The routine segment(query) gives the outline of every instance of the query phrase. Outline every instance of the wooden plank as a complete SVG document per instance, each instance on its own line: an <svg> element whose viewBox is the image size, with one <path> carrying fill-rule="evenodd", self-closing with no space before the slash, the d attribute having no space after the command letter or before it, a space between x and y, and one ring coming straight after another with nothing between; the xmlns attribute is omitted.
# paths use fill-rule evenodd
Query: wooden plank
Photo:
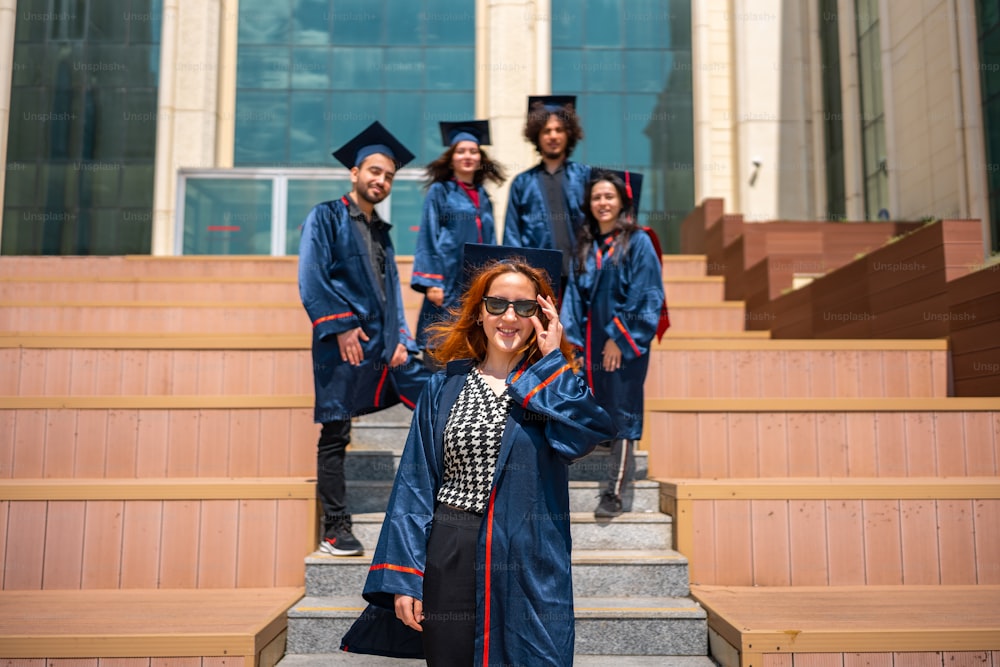
<svg viewBox="0 0 1000 667"><path fill-rule="evenodd" d="M975 541L967 539L969 535L974 535L973 501L961 499L944 499L937 502L937 541L941 575L941 583L945 585L968 584L977 584Z"/></svg>
<svg viewBox="0 0 1000 667"><path fill-rule="evenodd" d="M163 501L132 501L125 504L123 513L122 530L120 588L125 589L156 589L159 585L159 574L162 555L162 548Z"/></svg>
<svg viewBox="0 0 1000 667"><path fill-rule="evenodd" d="M199 588L235 588L240 586L237 577L237 567L238 549L246 545L237 545L237 540L242 527L239 520L240 500L209 500L201 503L201 512L197 556L197 579ZM258 543L256 549L264 549L264 543Z"/></svg>
<svg viewBox="0 0 1000 667"><path fill-rule="evenodd" d="M794 500L788 502L788 528L790 585L828 585L828 563L827 524L824 503L816 500L806 501Z"/></svg>
<svg viewBox="0 0 1000 667"><path fill-rule="evenodd" d="M753 584L763 586L786 586L791 584L791 570L788 525L789 520L787 503L782 500L759 500L751 502L750 513L752 525L752 538L751 547L753 567Z"/></svg>
<svg viewBox="0 0 1000 667"><path fill-rule="evenodd" d="M1000 607L1000 586L937 586L745 587L692 585L692 594L709 612L709 625L728 638L734 635L740 648L786 653L954 651L993 649L1000 641L1000 622L994 611Z"/></svg>
<svg viewBox="0 0 1000 667"><path fill-rule="evenodd" d="M820 437L817 423L823 415L808 413L793 413L786 416L787 426L787 474L796 477L816 475L820 474L819 468L820 446L818 441Z"/></svg>
<svg viewBox="0 0 1000 667"><path fill-rule="evenodd" d="M968 475L995 475L1000 474L1000 462L997 458L997 430L1000 425L1000 414L977 414L972 413L964 415L964 450L966 455Z"/></svg>
<svg viewBox="0 0 1000 667"><path fill-rule="evenodd" d="M940 547L939 543L937 502L929 500L903 500L899 502L901 556L902 560L902 583L907 584L942 584L943 568L940 563L939 554Z"/></svg>
<svg viewBox="0 0 1000 667"><path fill-rule="evenodd" d="M234 536L233 544L236 548L234 554L236 574L236 587L263 587L275 585L274 578L277 545L274 539L277 519L277 502L266 500L240 500L238 510L239 535Z"/></svg>
<svg viewBox="0 0 1000 667"><path fill-rule="evenodd" d="M878 477L907 476L907 443L905 439L905 419L915 413L888 412L875 414L875 433L877 473Z"/></svg>
<svg viewBox="0 0 1000 667"><path fill-rule="evenodd" d="M233 478L229 477L172 477L156 479L119 478L89 479L84 478L42 479L7 479L0 488L0 500L32 501L37 500L59 501L98 500L212 500L263 499L315 499L315 483L308 478L290 477L284 478L262 477Z"/></svg>
<svg viewBox="0 0 1000 667"><path fill-rule="evenodd" d="M95 501L86 504L81 559L81 588L118 588L121 574L121 547L122 539L124 503L120 501Z"/></svg>
<svg viewBox="0 0 1000 667"><path fill-rule="evenodd" d="M137 477L137 452L139 440L139 412L131 410L112 410L107 413L107 446L108 455L104 463L106 476L111 478L120 477Z"/></svg>
<svg viewBox="0 0 1000 667"><path fill-rule="evenodd" d="M965 477L957 478L923 477L855 478L772 478L744 479L682 479L651 476L659 482L664 493L677 498L696 500L771 500L790 499L813 500L902 500L973 499L993 500L1000 499L1000 477Z"/></svg>
<svg viewBox="0 0 1000 667"><path fill-rule="evenodd" d="M725 581L733 585L752 585L754 576L752 555L753 537L751 530L751 502L737 500L728 502L725 512L716 513L714 542L716 549L714 556L715 581Z"/></svg>
<svg viewBox="0 0 1000 667"><path fill-rule="evenodd" d="M789 447L787 429L787 414L764 413L757 416L757 453L759 465L759 475L763 477L781 477L789 475L788 470Z"/></svg>
<svg viewBox="0 0 1000 667"><path fill-rule="evenodd" d="M77 434L77 413L71 410L57 409L46 411L46 419L44 433L40 434L44 439L44 477L73 477L75 450Z"/></svg>
<svg viewBox="0 0 1000 667"><path fill-rule="evenodd" d="M865 550L864 537L858 527L858 519L863 513L862 500L828 500L823 503L826 513L826 526L827 534L826 543L829 584L833 586L847 586L865 583Z"/></svg>
<svg viewBox="0 0 1000 667"><path fill-rule="evenodd" d="M4 549L4 589L41 589L44 581L43 572L45 533L46 503L42 502L12 503L7 508L7 522ZM11 539L16 535L18 539Z"/></svg>
<svg viewBox="0 0 1000 667"><path fill-rule="evenodd" d="M965 412L1000 412L1000 397L940 398L933 397L889 398L864 397L860 398L790 398L767 398L669 399L651 398L646 400L646 411L651 412L663 411L670 412L886 412L890 411L907 412L929 411L940 412L958 411Z"/></svg>
<svg viewBox="0 0 1000 667"><path fill-rule="evenodd" d="M1000 584L1000 503L995 500L977 499L974 503L974 517L976 560L979 567L977 571L977 584Z"/></svg>
<svg viewBox="0 0 1000 667"><path fill-rule="evenodd" d="M816 474L821 476L846 477L849 471L848 458L847 415L836 413L817 413L816 418L815 440L817 451L817 469ZM793 440L792 447L796 446Z"/></svg>
<svg viewBox="0 0 1000 667"><path fill-rule="evenodd" d="M44 545L58 545L58 548L45 550L43 558L43 576L42 587L48 589L76 589L81 587L82 572L79 558L66 558L65 553L79 554L83 550L86 503L78 501L70 501L56 504L48 503L45 519L45 532Z"/></svg>
<svg viewBox="0 0 1000 667"><path fill-rule="evenodd" d="M866 500L862 502L864 526L865 564L865 583L871 585L903 584L902 561L902 549L900 537L900 523L899 500Z"/></svg>
<svg viewBox="0 0 1000 667"><path fill-rule="evenodd" d="M199 532L202 502L198 501L163 502L160 561L157 587L183 589L198 587L198 560L190 557L191 551L200 552Z"/></svg>
<svg viewBox="0 0 1000 667"><path fill-rule="evenodd" d="M222 395L216 396L194 395L144 395L122 396L81 396L59 395L37 396L0 396L0 409L47 409L51 410L122 409L165 409L170 410L193 409L204 410L257 408L264 409L287 408L313 408L314 396L303 394L299 395ZM974 401L979 399L949 399L953 400Z"/></svg>
<svg viewBox="0 0 1000 667"><path fill-rule="evenodd" d="M760 463L758 455L758 416L751 413L734 413L726 416L728 443L739 443L739 446L731 446L727 448L728 454L729 477L754 477L760 475ZM675 418L688 415L671 415Z"/></svg>
<svg viewBox="0 0 1000 667"><path fill-rule="evenodd" d="M142 413L138 423L136 446L136 476L154 478L166 476L168 469L168 454L170 447L170 433L169 429L172 412L165 410L149 410Z"/></svg>

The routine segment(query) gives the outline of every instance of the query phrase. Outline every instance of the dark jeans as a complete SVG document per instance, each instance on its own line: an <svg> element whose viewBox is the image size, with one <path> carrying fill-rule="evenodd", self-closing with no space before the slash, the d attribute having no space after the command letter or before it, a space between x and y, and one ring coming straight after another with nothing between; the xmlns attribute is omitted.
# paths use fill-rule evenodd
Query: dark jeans
<svg viewBox="0 0 1000 667"><path fill-rule="evenodd" d="M341 420L323 423L317 447L317 490L324 512L324 524L328 524L334 516L347 514L344 464L346 448L350 442L351 420Z"/></svg>
<svg viewBox="0 0 1000 667"><path fill-rule="evenodd" d="M476 557L479 527L483 517L472 513L442 505L436 509L428 541L423 590L423 608L424 616L422 637L425 657L429 667L451 667L459 665L472 665L474 661L476 625Z"/></svg>

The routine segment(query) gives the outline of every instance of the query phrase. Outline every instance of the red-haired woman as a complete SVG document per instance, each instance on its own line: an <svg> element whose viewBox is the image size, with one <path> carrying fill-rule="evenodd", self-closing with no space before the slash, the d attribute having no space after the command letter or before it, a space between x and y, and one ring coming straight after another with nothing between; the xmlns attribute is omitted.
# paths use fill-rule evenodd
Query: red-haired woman
<svg viewBox="0 0 1000 667"><path fill-rule="evenodd" d="M614 435L614 425L578 374L570 345L564 339L553 292L545 273L516 258L488 263L472 278L453 320L433 329L433 355L445 368L432 376L417 405L363 594L370 603L393 610L404 624L422 632L424 652L429 665L508 664L571 665L574 651L574 615L571 578L568 465ZM516 253L517 249L497 248L497 255ZM552 251L557 267L562 256Z"/></svg>

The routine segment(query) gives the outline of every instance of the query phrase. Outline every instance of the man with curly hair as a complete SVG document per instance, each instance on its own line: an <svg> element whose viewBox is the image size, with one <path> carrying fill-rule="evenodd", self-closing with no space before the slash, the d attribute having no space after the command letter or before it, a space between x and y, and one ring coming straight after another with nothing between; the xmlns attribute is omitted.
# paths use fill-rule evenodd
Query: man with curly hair
<svg viewBox="0 0 1000 667"><path fill-rule="evenodd" d="M539 164L517 175L511 185L505 219L503 244L507 246L562 250L563 256L563 276L567 276L577 234L583 220L583 199L585 186L590 176L590 167L568 160L574 148L584 135L579 118L575 111L575 96L530 96L524 137L533 144L542 158ZM565 286L565 278L558 292Z"/></svg>

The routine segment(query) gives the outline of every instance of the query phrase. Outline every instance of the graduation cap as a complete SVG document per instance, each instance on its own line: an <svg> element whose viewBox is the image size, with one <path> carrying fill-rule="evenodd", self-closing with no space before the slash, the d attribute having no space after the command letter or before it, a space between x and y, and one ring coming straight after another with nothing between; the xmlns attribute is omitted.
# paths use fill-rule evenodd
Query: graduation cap
<svg viewBox="0 0 1000 667"><path fill-rule="evenodd" d="M536 248L516 247L465 243L463 253L463 269L462 292L466 290L479 269L493 261L508 261L521 260L534 268L542 270L547 276L550 288L557 293L560 287L563 260L562 251Z"/></svg>
<svg viewBox="0 0 1000 667"><path fill-rule="evenodd" d="M416 157L387 130L378 121L374 122L332 154L339 162L349 169L359 165L368 156L377 153L385 155L395 162L397 169L402 167Z"/></svg>
<svg viewBox="0 0 1000 667"><path fill-rule="evenodd" d="M575 106L576 96L570 95L550 95L546 96L528 96L528 113L532 113L532 108L536 102L540 102L546 111L550 113L556 113L564 109L569 105Z"/></svg>
<svg viewBox="0 0 1000 667"><path fill-rule="evenodd" d="M490 129L488 120L468 120L470 121L447 122L439 122L441 131L442 141L443 146L450 146L460 141L472 141L479 145L490 145Z"/></svg>

